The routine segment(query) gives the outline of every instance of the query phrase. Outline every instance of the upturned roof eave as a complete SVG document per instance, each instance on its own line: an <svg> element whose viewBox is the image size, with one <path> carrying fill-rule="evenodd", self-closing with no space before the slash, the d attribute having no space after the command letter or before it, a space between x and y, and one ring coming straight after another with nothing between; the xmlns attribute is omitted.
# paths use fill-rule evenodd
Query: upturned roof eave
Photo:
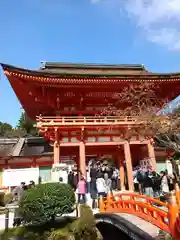
<svg viewBox="0 0 180 240"><path fill-rule="evenodd" d="M161 78L180 78L180 72L172 73L154 73L143 71L136 73L128 73L120 74L114 73L116 74L108 73L90 73L92 74L87 73L83 73L63 72L56 72L44 70L33 70L22 68L16 67L12 65L1 63L0 64L5 72L6 71L14 72L27 75L36 76L58 78L63 77L61 76L68 77L98 77L105 77L130 78L134 77L135 78L139 77L142 78Z"/></svg>

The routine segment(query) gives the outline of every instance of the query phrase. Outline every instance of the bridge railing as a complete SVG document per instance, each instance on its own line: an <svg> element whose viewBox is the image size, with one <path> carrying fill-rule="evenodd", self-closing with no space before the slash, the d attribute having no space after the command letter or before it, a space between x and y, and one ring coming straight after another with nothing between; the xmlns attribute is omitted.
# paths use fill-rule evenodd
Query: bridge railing
<svg viewBox="0 0 180 240"><path fill-rule="evenodd" d="M172 235L174 239L180 239L180 211L179 213L180 207L180 191L175 191L169 196L168 203L165 203L157 199L152 198L142 195L130 192L126 192L108 196L107 199L103 200L101 198L100 205L100 212L117 213L125 213L132 214L141 218L151 223L159 228L164 231Z"/></svg>

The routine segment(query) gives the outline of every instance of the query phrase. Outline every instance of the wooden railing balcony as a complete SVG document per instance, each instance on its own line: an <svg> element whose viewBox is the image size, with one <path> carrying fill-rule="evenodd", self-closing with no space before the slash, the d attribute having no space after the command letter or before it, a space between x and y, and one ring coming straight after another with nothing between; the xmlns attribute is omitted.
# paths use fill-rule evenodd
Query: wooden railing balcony
<svg viewBox="0 0 180 240"><path fill-rule="evenodd" d="M135 117L126 117L106 116L85 116L87 117L81 116L71 117L55 116L51 117L47 116L38 116L36 120L37 122L37 127L48 127L52 126L56 127L63 126L91 126L98 125L96 126L115 125L130 125L137 124L137 118Z"/></svg>

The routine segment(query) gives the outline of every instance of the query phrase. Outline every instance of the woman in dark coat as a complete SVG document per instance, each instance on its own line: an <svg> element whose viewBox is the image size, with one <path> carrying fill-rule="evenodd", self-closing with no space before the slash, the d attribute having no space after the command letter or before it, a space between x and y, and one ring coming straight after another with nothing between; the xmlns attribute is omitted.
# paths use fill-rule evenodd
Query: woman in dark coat
<svg viewBox="0 0 180 240"><path fill-rule="evenodd" d="M91 179L90 186L90 193L92 200L92 209L98 208L97 207L96 201L97 199L97 190L96 183L96 179Z"/></svg>

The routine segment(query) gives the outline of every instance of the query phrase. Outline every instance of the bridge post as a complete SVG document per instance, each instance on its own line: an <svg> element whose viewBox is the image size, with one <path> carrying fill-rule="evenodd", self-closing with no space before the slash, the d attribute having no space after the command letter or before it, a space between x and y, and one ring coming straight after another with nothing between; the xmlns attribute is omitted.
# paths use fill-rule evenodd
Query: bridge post
<svg viewBox="0 0 180 240"><path fill-rule="evenodd" d="M99 200L98 198L99 203L98 203L100 211L101 212L105 212L105 207L104 200L102 196L101 195Z"/></svg>
<svg viewBox="0 0 180 240"><path fill-rule="evenodd" d="M176 196L177 204L180 204L180 192L179 185L180 184L176 183L175 188Z"/></svg>
<svg viewBox="0 0 180 240"><path fill-rule="evenodd" d="M175 192L172 192L169 196L168 201L169 205L168 206L168 215L169 227L172 237L176 240L180 239L180 232L178 231L176 223L177 223L177 220L179 207L177 203L176 196Z"/></svg>

